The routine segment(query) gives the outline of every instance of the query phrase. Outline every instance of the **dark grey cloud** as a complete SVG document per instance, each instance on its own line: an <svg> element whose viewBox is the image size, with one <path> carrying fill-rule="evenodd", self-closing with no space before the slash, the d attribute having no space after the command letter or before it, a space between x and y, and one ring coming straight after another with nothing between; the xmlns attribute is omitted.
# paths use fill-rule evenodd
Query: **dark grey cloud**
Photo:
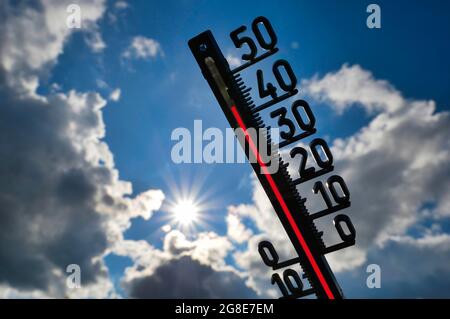
<svg viewBox="0 0 450 319"><path fill-rule="evenodd" d="M230 271L220 271L214 270L211 266L202 264L189 256L181 256L183 257L173 259L161 265L155 269L154 273L148 276L137 278L127 283L126 288L130 297L135 298L256 298L256 293L250 288L246 286L243 279L235 273Z"/></svg>
<svg viewBox="0 0 450 319"><path fill-rule="evenodd" d="M450 257L450 240L448 235L433 235L421 239L405 238L389 241L382 249L371 249L368 253L367 260L368 264L373 263L379 265L381 270L381 287L369 289L366 284L367 276L366 265L337 275L348 298L389 298L450 298Z"/></svg>
<svg viewBox="0 0 450 319"><path fill-rule="evenodd" d="M97 103L102 103L99 97L87 96L85 114L74 114L69 101L62 97L55 97L51 100L43 101L32 98L17 98L11 90L2 86L0 93L1 104L0 111L0 282L19 288L47 290L56 281L55 268L63 272L68 264L75 263L81 266L83 283L90 283L98 276L106 274L99 260L93 261L93 257L100 255L107 248L107 240L102 218L96 208L99 183L107 183L113 181L110 168L92 165L85 157L77 148L67 130L73 120L81 129L88 131L98 126L100 120L92 111Z"/></svg>

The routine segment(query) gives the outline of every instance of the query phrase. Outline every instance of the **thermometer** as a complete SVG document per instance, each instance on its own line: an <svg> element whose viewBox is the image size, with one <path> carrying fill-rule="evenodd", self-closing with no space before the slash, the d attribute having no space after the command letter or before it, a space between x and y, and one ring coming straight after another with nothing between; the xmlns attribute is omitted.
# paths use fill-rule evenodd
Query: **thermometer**
<svg viewBox="0 0 450 319"><path fill-rule="evenodd" d="M321 196L327 208L310 214L305 205L306 200L297 190L298 185L316 179L334 170L332 153L324 139L316 138L309 143L309 150L319 168L313 167L306 168L307 149L300 146L294 146L289 153L292 158L301 157L299 173L300 178L292 179L288 171L289 164L282 159L280 149L295 145L299 141L316 133L316 120L309 104L301 99L294 100L289 110L285 107L275 108L276 105L297 94L297 79L288 61L281 59L274 61L272 71L277 83L265 83L263 70L257 69L255 73L260 98L269 100L259 105L254 104L251 94L252 88L244 83L240 73L278 52L277 44L278 40L273 28L266 17L257 17L252 24L252 37L245 35L248 27L242 26L231 32L230 37L237 49L247 48L247 53L242 55L243 65L231 70L211 31L206 31L189 40L189 46L201 70L229 123L235 131L239 141L257 177L269 199L297 254L293 259L281 261L273 244L268 241L259 242L258 250L264 263L273 270L285 269L281 276L277 273L272 274L271 283L278 286L283 298L299 298L313 295L322 299L342 299L344 295L326 259L326 254L355 244L356 233L350 218L344 214L337 214L332 221L342 242L327 247L322 239L323 233L318 231L315 224L316 219L335 213L350 206L350 194L343 178L338 175L333 175L324 181L317 180L313 187L313 192ZM270 127L266 126L260 113L267 109L271 110L270 117L278 120L280 142L276 144L272 142ZM300 264L303 271L302 275L288 267ZM308 281L310 288L304 289L303 279ZM262 146L269 152L261 152ZM250 134L256 131L264 134Z"/></svg>

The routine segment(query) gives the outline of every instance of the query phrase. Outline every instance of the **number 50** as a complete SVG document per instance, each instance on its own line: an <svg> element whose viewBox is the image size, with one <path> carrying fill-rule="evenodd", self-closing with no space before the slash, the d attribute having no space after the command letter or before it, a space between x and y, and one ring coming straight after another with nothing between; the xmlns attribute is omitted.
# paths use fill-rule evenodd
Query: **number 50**
<svg viewBox="0 0 450 319"><path fill-rule="evenodd" d="M270 23L267 18L261 16L255 19L252 24L252 29L255 36L259 45L263 48L267 50L273 50L277 43L277 37ZM242 60L250 61L255 59L257 55L257 47L253 39L247 36L240 35L247 30L247 26L242 26L235 30L230 33L230 37L234 44L236 48L241 48L245 44L249 47L250 52L242 55ZM264 37L260 29L260 23L264 26L267 33L270 39L267 41Z"/></svg>

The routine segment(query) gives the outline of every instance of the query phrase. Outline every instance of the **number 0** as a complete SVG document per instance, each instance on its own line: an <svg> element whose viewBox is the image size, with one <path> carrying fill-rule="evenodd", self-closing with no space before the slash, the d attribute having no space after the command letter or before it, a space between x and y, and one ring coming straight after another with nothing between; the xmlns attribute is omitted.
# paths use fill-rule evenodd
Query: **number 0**
<svg viewBox="0 0 450 319"><path fill-rule="evenodd" d="M270 23L267 18L261 16L255 19L252 24L252 29L257 39L257 40L261 47L267 50L271 50L272 49L276 46L277 42L277 37ZM259 24L263 24L270 38L270 42L266 42L259 28Z"/></svg>

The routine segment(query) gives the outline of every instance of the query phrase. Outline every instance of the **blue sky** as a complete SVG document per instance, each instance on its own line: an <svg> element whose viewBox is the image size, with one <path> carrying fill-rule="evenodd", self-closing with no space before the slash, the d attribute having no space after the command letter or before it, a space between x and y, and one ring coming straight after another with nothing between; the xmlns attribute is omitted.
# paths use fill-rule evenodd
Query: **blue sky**
<svg viewBox="0 0 450 319"><path fill-rule="evenodd" d="M174 164L169 156L174 143L170 138L172 130L178 127L192 128L194 120L201 119L204 127L226 128L228 124L205 81L187 45L188 39L208 29L212 30L224 54L238 57L241 53L233 45L228 35L231 31L244 24L248 26L256 16L264 15L270 20L278 37L279 52L276 57L289 60L299 81L300 96L310 101L317 121L318 136L325 137L330 142L338 138L346 140L371 123L380 114L376 112L369 113L364 105L350 106L341 114L334 112L333 103L330 99L315 99L302 88L302 80L320 79L328 74L336 74L345 64L352 66L356 65L370 73L374 79L381 79L397 90L406 101L436 101L436 113L450 110L450 44L449 40L450 20L450 3L446 1L375 1L381 8L382 29L367 29L366 24L366 7L371 1L198 1L129 1L128 7L120 9L115 6L116 1L107 1L106 10L96 22L97 30L107 47L99 53L92 52L83 32L74 33L66 43L52 68L41 72L38 93L45 95L52 93L51 85L56 82L60 87L59 91L98 92L106 99L114 89L121 88L120 100L109 102L102 112L107 134L103 140L108 144L121 179L132 183L134 196L149 189L160 189L169 201L176 199L178 189L197 189L199 195L208 205L208 223L198 227L199 232L213 232L220 236L227 236L227 206L243 204L254 205L255 192L251 177L253 173L249 164ZM167 223L167 204L163 204L148 221L140 217L131 220L131 225L124 233L124 238L135 241L145 240L158 249L162 249L166 233L160 229ZM338 275L349 296L402 296L402 293L367 292L364 288L364 263L352 271L342 272ZM161 45L158 53L145 59L123 57L123 55L136 35L152 39ZM110 254L105 261L118 292L126 295L120 284L125 269L133 264L132 258ZM434 224L440 225L440 234L446 234L450 231L448 219L437 220L431 217L418 220L401 235L419 238ZM368 256L377 262L397 244L391 243L377 248L367 246ZM422 203L421 212L426 208L434 210L442 196L438 191L429 195L431 203ZM226 263L239 269L243 268L229 255L225 256ZM244 222L254 232L258 231L250 217ZM251 80L255 68L244 72L244 79ZM341 167L336 166L336 173L348 170L344 159ZM260 64L267 68L273 60ZM194 233L189 239L197 240ZM236 243L237 250L243 248Z"/></svg>

